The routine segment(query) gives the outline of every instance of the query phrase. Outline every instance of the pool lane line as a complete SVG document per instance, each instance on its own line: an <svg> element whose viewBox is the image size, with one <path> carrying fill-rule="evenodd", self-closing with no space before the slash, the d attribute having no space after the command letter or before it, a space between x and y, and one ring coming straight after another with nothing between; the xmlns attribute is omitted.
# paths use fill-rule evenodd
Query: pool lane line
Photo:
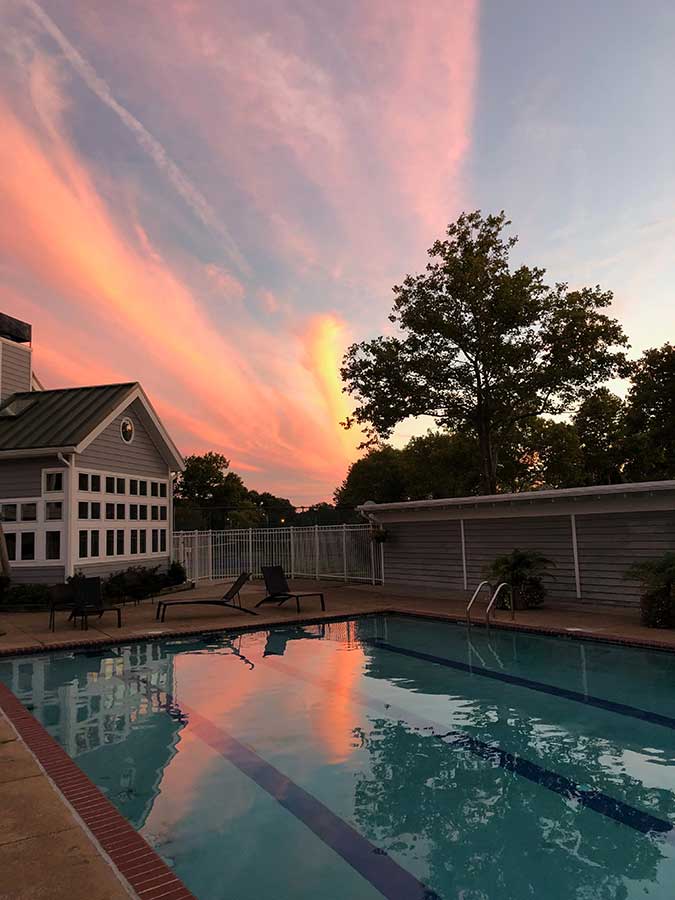
<svg viewBox="0 0 675 900"><path fill-rule="evenodd" d="M140 681L160 693L165 699L163 705L169 714L188 724L189 731L226 759L314 833L321 841L335 852L388 900L443 900L439 895L417 879L384 851L377 847L339 816L263 758L250 746L240 741L224 729L182 701L178 703L172 696L141 677Z"/></svg>
<svg viewBox="0 0 675 900"><path fill-rule="evenodd" d="M435 729L446 728L441 723L418 716L410 711L389 702L374 698L361 691L338 687L327 679L307 674L284 660L267 657L265 663L281 672L304 681L333 695L345 697L388 717L397 716L421 731L433 732L429 736L437 737L453 748L467 751L505 770L513 773L615 821L647 835L652 834L668 835L671 842L675 839L675 829L672 823L618 800L599 790L583 788L573 780L516 754L504 750L497 745L482 741L458 729L438 733Z"/></svg>
<svg viewBox="0 0 675 900"><path fill-rule="evenodd" d="M556 686L480 666L474 665L397 645L376 638L363 640L364 644L386 650L390 652L464 672L569 700L654 724L675 730L675 718L611 700Z"/></svg>

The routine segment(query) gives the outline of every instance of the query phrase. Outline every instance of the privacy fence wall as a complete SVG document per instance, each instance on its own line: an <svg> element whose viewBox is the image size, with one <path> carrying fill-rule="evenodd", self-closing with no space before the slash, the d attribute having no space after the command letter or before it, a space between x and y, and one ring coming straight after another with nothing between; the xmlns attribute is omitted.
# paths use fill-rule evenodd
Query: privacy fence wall
<svg viewBox="0 0 675 900"><path fill-rule="evenodd" d="M554 580L546 582L550 598L599 604L630 605L639 603L640 585L623 577L629 565L675 549L675 481L453 499L389 504L367 504L360 508L386 529L386 541L383 545L382 571L385 584L448 589L473 589L485 576L486 567L498 556L517 549L540 551L556 563Z"/></svg>
<svg viewBox="0 0 675 900"><path fill-rule="evenodd" d="M262 565L281 565L290 577L322 578L379 584L382 577L382 545L372 540L370 525L348 525L222 530L218 531L183 531L174 533L174 558L183 564L191 581L234 579L245 570L259 577Z"/></svg>

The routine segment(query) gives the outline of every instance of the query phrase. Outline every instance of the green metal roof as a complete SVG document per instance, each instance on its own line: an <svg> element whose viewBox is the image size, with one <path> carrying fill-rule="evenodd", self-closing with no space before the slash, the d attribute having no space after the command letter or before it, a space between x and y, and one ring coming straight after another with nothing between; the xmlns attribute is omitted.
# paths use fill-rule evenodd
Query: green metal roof
<svg viewBox="0 0 675 900"><path fill-rule="evenodd" d="M10 396L0 405L0 451L35 450L42 448L58 449L76 446L90 434L139 384L129 383L17 393Z"/></svg>

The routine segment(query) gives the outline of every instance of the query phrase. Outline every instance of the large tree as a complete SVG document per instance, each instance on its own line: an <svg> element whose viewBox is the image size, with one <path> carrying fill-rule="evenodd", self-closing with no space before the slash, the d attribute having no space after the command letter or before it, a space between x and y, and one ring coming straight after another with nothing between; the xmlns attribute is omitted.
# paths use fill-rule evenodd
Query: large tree
<svg viewBox="0 0 675 900"><path fill-rule="evenodd" d="M627 408L625 417L627 454L628 458L625 471L628 480L639 481L675 478L675 345L666 342L662 347L647 350L637 362L627 400Z"/></svg>
<svg viewBox="0 0 675 900"><path fill-rule="evenodd" d="M626 456L625 437L625 405L623 400L605 387L601 387L588 396L582 403L573 417L573 424L578 436L582 458L583 478L581 482L590 485L620 483L624 480L623 471Z"/></svg>
<svg viewBox="0 0 675 900"><path fill-rule="evenodd" d="M570 290L564 282L551 287L544 283L544 270L523 265L512 271L508 259L517 239L502 234L510 223L504 213L484 217L478 212L464 213L447 229L446 239L436 241L429 251L430 260L423 274L409 275L394 289L395 301L390 319L399 333L350 346L343 361L342 372L346 391L356 399L356 409L346 424L358 423L385 439L397 423L410 416L429 415L443 428L472 432L478 440L482 491L492 493L497 490L498 453L515 427L538 415L563 413L600 382L624 370L627 340L619 323L605 313L613 294L598 287Z"/></svg>

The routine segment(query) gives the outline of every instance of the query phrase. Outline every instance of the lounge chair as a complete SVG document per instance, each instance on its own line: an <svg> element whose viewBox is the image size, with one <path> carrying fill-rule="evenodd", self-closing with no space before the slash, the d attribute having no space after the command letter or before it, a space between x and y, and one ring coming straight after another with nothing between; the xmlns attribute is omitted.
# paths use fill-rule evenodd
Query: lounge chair
<svg viewBox="0 0 675 900"><path fill-rule="evenodd" d="M73 611L77 606L74 589L70 584L57 584L49 586L49 609L50 613L49 622L49 628L53 633L55 630L55 615L57 611L69 611L71 620Z"/></svg>
<svg viewBox="0 0 675 900"><path fill-rule="evenodd" d="M307 597L319 597L322 611L326 609L323 592L296 593L291 591L282 566L263 566L261 569L268 595L256 604L256 608L267 602L275 602L280 605L293 598L296 602L297 613L300 613L300 599Z"/></svg>
<svg viewBox="0 0 675 900"><path fill-rule="evenodd" d="M240 592L244 585L250 579L250 574L243 571L221 598L208 598L183 600L179 599L162 601L158 600L157 604L156 619L164 622L167 608L174 605L179 606L184 606L196 604L232 608L239 612L257 615L254 611L245 608L241 604Z"/></svg>
<svg viewBox="0 0 675 900"><path fill-rule="evenodd" d="M117 627L121 629L121 608L117 605L111 603L103 598L101 577L86 577L74 581L74 589L75 603L70 617L76 622L80 617L82 630L88 630L88 617L93 616L102 617L105 612L114 612L117 616Z"/></svg>

